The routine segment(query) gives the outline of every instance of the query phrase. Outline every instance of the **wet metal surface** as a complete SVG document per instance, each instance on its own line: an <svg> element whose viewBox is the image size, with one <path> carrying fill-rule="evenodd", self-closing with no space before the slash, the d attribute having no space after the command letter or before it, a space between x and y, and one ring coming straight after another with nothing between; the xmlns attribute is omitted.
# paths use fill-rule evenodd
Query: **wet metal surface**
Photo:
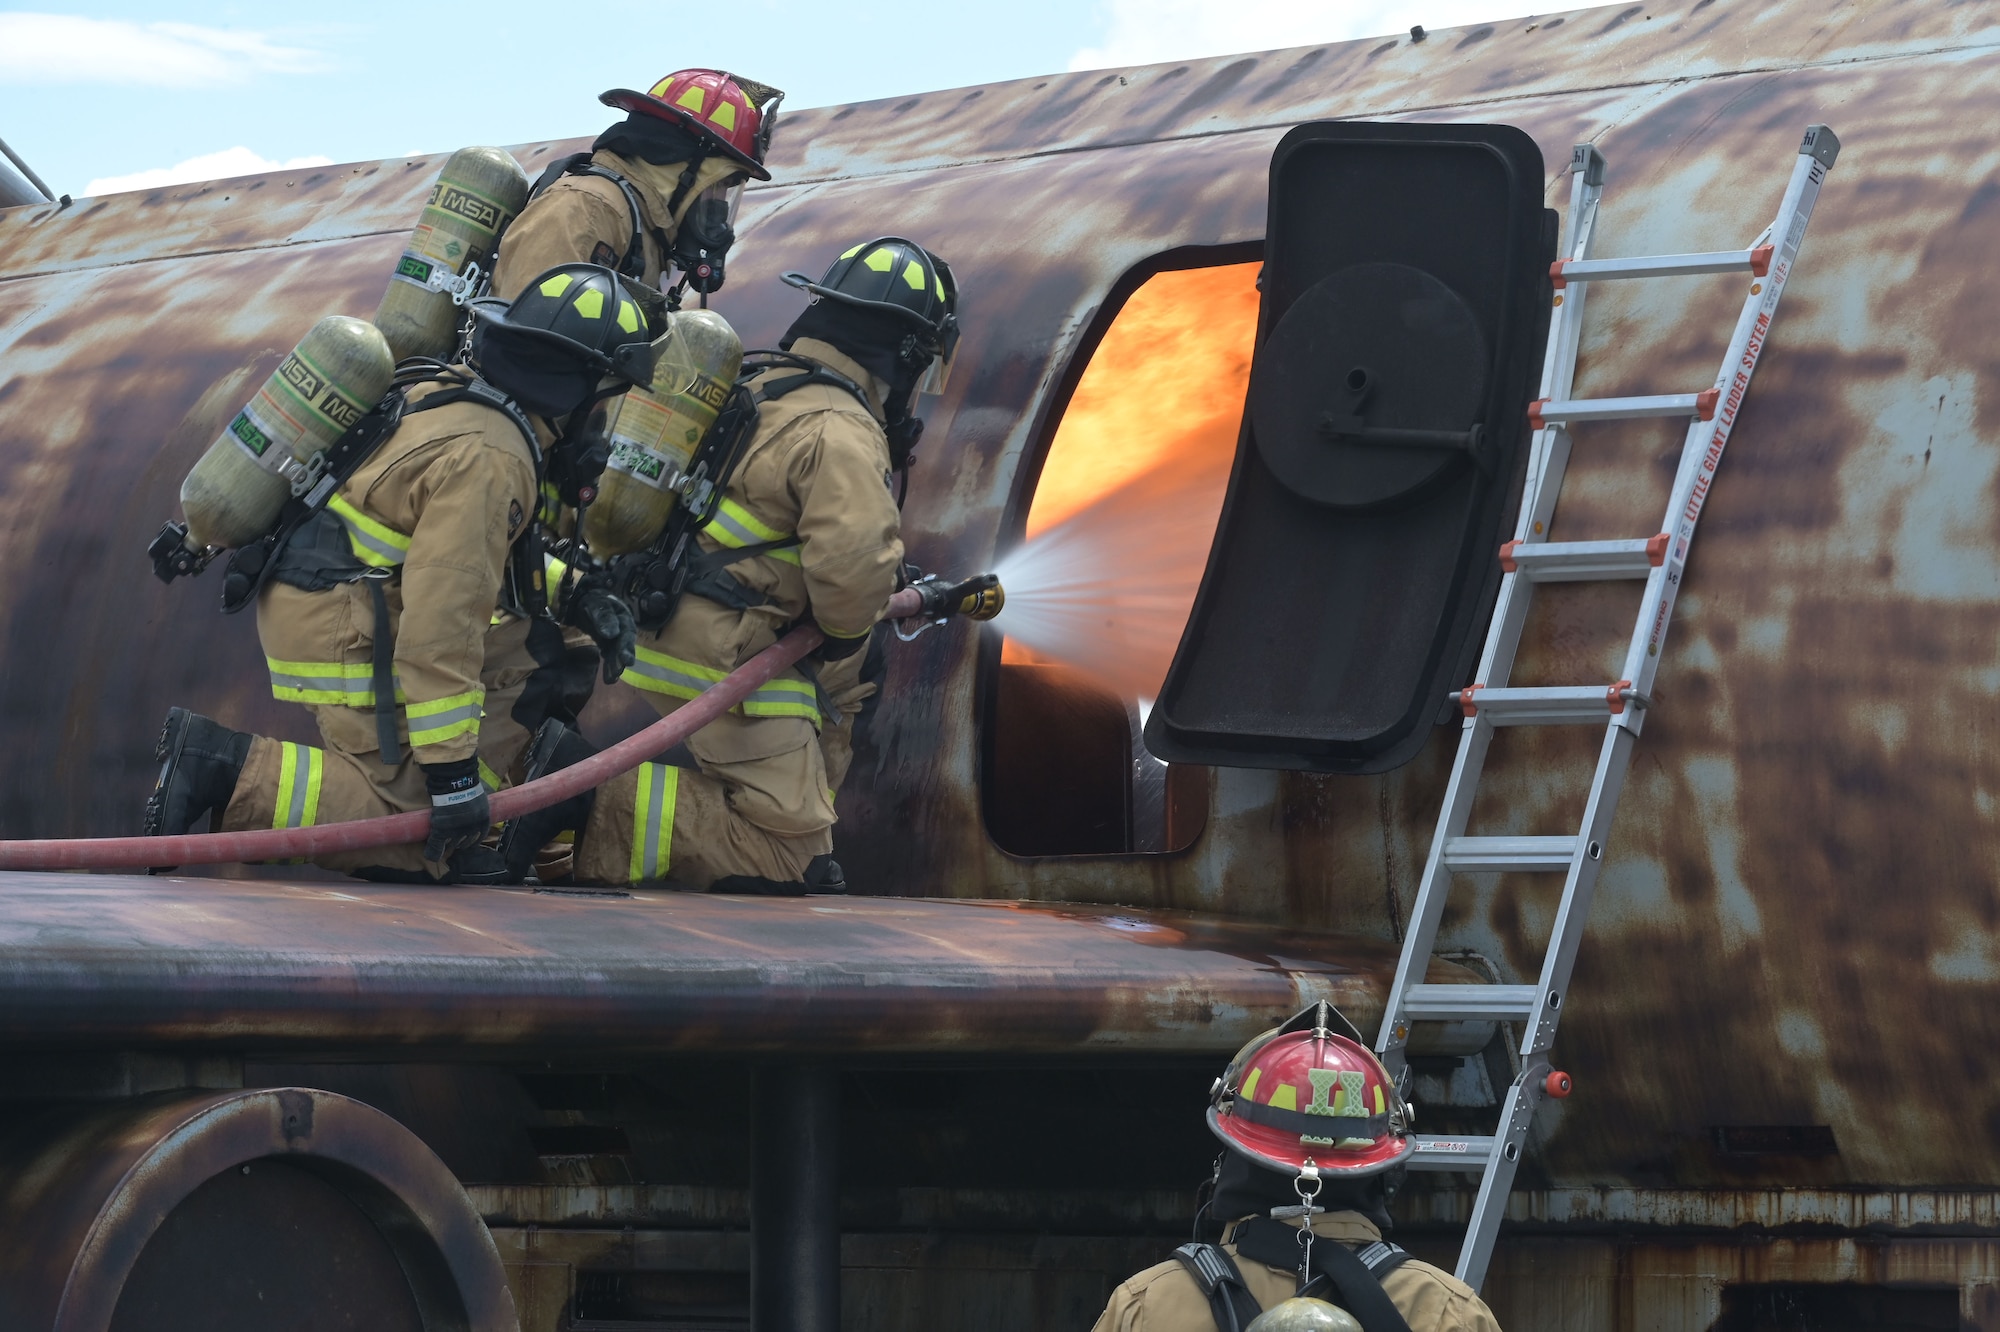
<svg viewBox="0 0 2000 1332"><path fill-rule="evenodd" d="M751 191L721 308L754 346L772 341L798 306L777 272L817 266L861 236L901 230L946 253L964 281L966 342L915 472L905 528L926 567L985 568L1015 538L1055 389L1121 273L1164 250L1258 240L1269 150L1289 124L1329 116L1499 121L1530 132L1554 172L1588 138L1611 163L1600 252L1626 255L1743 246L1767 220L1805 124L1830 122L1845 143L1704 520L1555 1053L1579 1090L1546 1114L1522 1183L1650 1188L1992 1186L2000 1165L2000 744L1989 743L2000 676L2000 170L1987 126L2000 91L2000 17L1988 4L1677 2L1598 9L1403 39L1042 79L796 114L781 132L772 186ZM369 312L438 159L307 170L0 213L0 542L8 564L0 678L9 763L0 777L0 832L33 837L131 831L150 777L145 748L169 702L303 740L303 717L268 700L251 623L214 614L215 581L160 588L140 557L188 464L286 347L320 314ZM1109 902L1215 912L1392 944L1421 867L1454 736L1382 779L1220 771L1202 838L1176 856L1016 860L991 846L978 813L980 650L964 630L933 634L894 653L885 698L843 797L839 850L853 883L882 893ZM1592 298L1578 384L1583 393L1687 391L1711 376L1739 290L1720 277L1602 289ZM1581 429L1556 538L1631 536L1657 524L1679 429L1601 426ZM1503 736L1474 831L1566 832L1588 775L1576 737ZM1606 679L1631 590L1599 585L1543 597L1517 679L1526 683ZM1554 889L1487 877L1461 898L1442 940L1482 951L1516 980L1538 959ZM20 889L15 882L7 973L59 982L63 952L104 886ZM1833 1157L1723 1157L1708 1145L1725 1125L1829 1127ZM25 1035L124 1001L21 985ZM432 990L378 1020L411 1032L486 1020ZM1225 1020L1107 1025L1221 1049ZM1029 1026L1069 1049L1103 1020L1050 1005ZM281 888L261 888L270 938L316 939ZM958 1040L956 1004L901 1014L915 1043ZM154 913L200 939L206 887ZM173 1003L122 1022L213 1022L215 1010ZM377 975L359 960L315 993L351 997ZM1296 982L1277 978L1259 1001L1275 1013ZM563 143L520 152L534 173ZM1569 181L1552 174L1545 199L1562 207Z"/></svg>
<svg viewBox="0 0 2000 1332"><path fill-rule="evenodd" d="M911 1052L1231 1052L1246 1039L1323 997L1365 1021L1376 1020L1395 956L1381 945L1284 930L1107 909L885 899L742 899L658 892L591 898L515 891L134 878L11 875L0 878L0 1044L14 1047L186 1043L269 1049L355 1046L553 1053L808 1051L824 1055ZM1462 969L1438 963L1438 980L1472 979Z"/></svg>

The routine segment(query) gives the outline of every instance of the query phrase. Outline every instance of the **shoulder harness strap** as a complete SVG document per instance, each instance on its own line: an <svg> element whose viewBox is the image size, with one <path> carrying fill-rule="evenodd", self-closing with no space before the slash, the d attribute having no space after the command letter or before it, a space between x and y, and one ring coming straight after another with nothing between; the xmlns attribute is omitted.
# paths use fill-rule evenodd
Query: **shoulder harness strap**
<svg viewBox="0 0 2000 1332"><path fill-rule="evenodd" d="M631 217L631 233L625 252L616 266L618 273L637 279L643 276L644 262L642 235L644 212L635 189L623 175L593 163L593 152L587 151L570 155L552 162L535 181L529 193L530 202L539 197L560 178L570 175L592 175L609 180L617 186L625 197ZM667 247L662 241L663 256Z"/></svg>
<svg viewBox="0 0 2000 1332"><path fill-rule="evenodd" d="M1360 1322L1365 1332L1411 1332L1409 1324L1381 1286L1381 1278L1411 1257L1397 1246L1380 1240L1363 1250L1370 1258L1337 1241L1323 1240L1312 1245L1314 1278L1328 1281L1337 1297L1337 1302ZM1240 1254L1279 1270L1297 1271L1299 1248L1297 1228L1267 1217L1258 1217L1239 1225L1233 1237Z"/></svg>
<svg viewBox="0 0 2000 1332"><path fill-rule="evenodd" d="M1230 1255L1219 1246L1201 1243L1188 1243L1174 1250L1174 1257L1196 1281L1209 1303L1218 1332L1240 1332L1262 1312Z"/></svg>

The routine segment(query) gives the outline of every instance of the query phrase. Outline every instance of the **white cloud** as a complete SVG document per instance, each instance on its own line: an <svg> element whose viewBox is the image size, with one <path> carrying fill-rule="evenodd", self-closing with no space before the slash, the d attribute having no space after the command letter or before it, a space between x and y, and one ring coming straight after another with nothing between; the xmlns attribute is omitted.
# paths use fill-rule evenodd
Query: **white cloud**
<svg viewBox="0 0 2000 1332"><path fill-rule="evenodd" d="M189 88L229 84L253 73L307 73L323 67L319 55L308 49L276 44L264 33L167 22L144 23L32 12L0 12L0 84L115 84L126 86Z"/></svg>
<svg viewBox="0 0 2000 1332"><path fill-rule="evenodd" d="M331 159L324 156L308 156L279 161L264 158L246 147L239 146L195 157L169 167L149 169L125 175L94 179L88 182L81 193L87 197L289 169L331 165Z"/></svg>
<svg viewBox="0 0 2000 1332"><path fill-rule="evenodd" d="M1106 35L1102 45L1079 50L1068 63L1071 70L1117 67L1319 44L1406 33L1416 24L1435 31L1510 18L1526 13L1528 0L1102 0Z"/></svg>

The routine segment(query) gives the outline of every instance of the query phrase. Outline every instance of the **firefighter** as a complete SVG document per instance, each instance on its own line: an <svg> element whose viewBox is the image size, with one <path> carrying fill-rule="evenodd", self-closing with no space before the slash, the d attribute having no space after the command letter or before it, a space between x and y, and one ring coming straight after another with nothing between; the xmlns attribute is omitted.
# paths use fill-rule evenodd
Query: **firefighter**
<svg viewBox="0 0 2000 1332"><path fill-rule="evenodd" d="M598 395L650 379L651 351L642 309L621 280L607 268L574 263L542 274L512 303L493 298L476 302L472 360L410 388L398 427L351 473L324 510L288 540L258 598L258 626L276 698L307 704L319 726L322 748L239 733L182 708L171 709L155 754L162 767L145 816L148 835L184 833L207 812L221 831L312 826L428 808L433 816L425 844L328 855L322 865L398 881L498 881L503 869L496 850L479 845L489 832L488 793L519 760L547 708L552 682L539 680L524 641L547 618L540 551L525 547L546 462L563 448L555 426ZM607 671L630 658L631 614L613 599L585 597L571 612L580 623L605 623Z"/></svg>
<svg viewBox="0 0 2000 1332"><path fill-rule="evenodd" d="M1207 1215L1226 1221L1220 1245L1192 1244L1116 1288L1093 1332L1210 1332L1246 1327L1266 1309L1261 1327L1332 1328L1339 1323L1309 1302L1321 1300L1347 1312L1365 1332L1499 1332L1493 1315L1470 1286L1386 1242L1389 1198L1415 1145L1410 1136L1411 1113L1387 1072L1339 1012L1321 1002L1243 1046L1215 1085L1207 1123L1226 1148L1217 1165ZM1299 1230L1310 1216L1310 1242Z"/></svg>
<svg viewBox="0 0 2000 1332"><path fill-rule="evenodd" d="M783 277L813 297L780 344L791 360L752 379L758 420L715 516L698 534L701 570L663 629L642 638L625 680L668 714L766 647L795 623L815 623L826 639L813 658L757 689L744 703L691 737L684 749L508 829L509 860L522 871L533 851L564 830L579 832L574 872L584 880L617 883L668 877L692 889L790 894L842 888L842 876L832 860L833 792L849 761L854 720L874 690L866 649L903 571L895 475L905 469L922 424L911 413L916 393L940 391L957 343L957 288L949 266L914 241L884 236L849 248L817 282L795 272ZM578 737L551 730L529 759L528 778L572 763L589 751Z"/></svg>
<svg viewBox="0 0 2000 1332"><path fill-rule="evenodd" d="M668 75L646 92L614 88L599 100L628 114L598 137L591 150L553 163L536 183L528 205L506 230L492 279L493 294L511 300L534 275L561 263L596 263L657 289L669 267L677 266L692 289L705 296L722 286L735 204L745 179L770 180L762 163L775 125L781 91L721 71L691 68Z"/></svg>

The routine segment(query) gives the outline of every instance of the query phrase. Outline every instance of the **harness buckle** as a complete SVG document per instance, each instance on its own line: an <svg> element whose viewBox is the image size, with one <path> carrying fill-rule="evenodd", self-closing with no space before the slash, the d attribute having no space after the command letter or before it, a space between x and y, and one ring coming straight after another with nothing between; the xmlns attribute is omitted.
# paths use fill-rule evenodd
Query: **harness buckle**
<svg viewBox="0 0 2000 1332"><path fill-rule="evenodd" d="M455 274L440 266L433 266L425 284L428 289L450 295L454 306L463 307L476 296L485 275L476 261L468 261L462 274Z"/></svg>
<svg viewBox="0 0 2000 1332"><path fill-rule="evenodd" d="M327 456L325 450L313 452L304 462L294 457L280 461L275 470L277 474L288 482L292 497L297 498L304 496L318 484L327 467Z"/></svg>

